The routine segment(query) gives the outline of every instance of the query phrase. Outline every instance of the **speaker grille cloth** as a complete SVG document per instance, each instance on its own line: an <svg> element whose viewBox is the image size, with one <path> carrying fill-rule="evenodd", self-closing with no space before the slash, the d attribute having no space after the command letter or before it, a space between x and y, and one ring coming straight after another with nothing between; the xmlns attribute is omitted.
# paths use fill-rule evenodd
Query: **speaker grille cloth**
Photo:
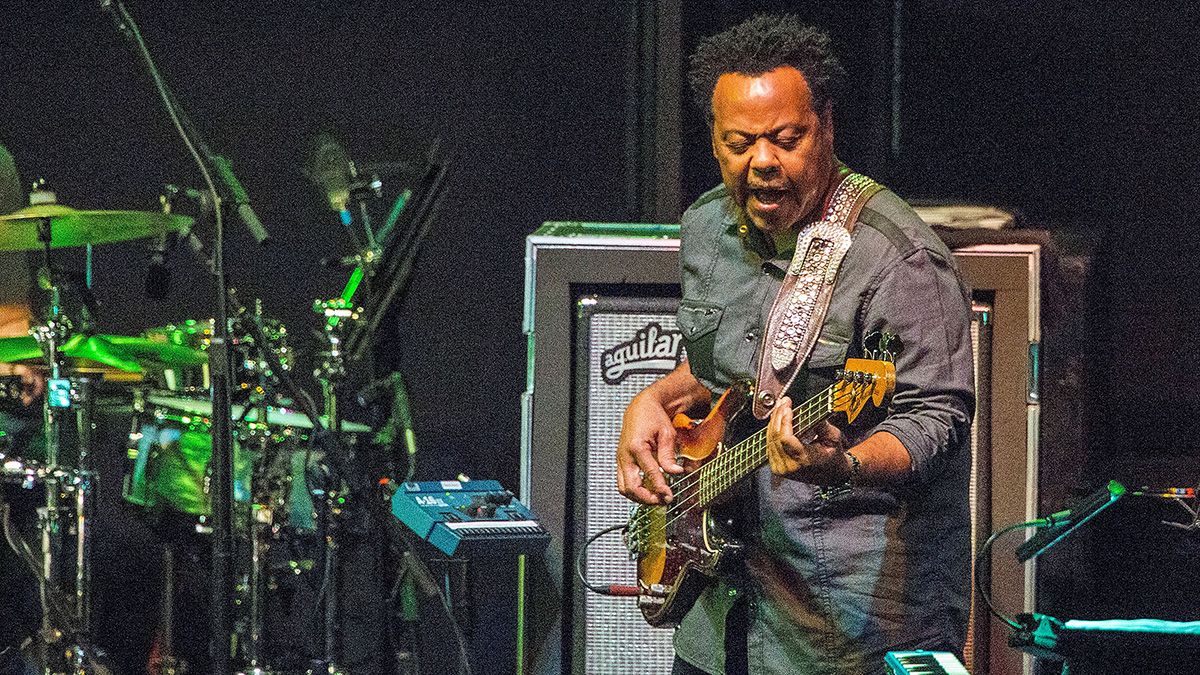
<svg viewBox="0 0 1200 675"><path fill-rule="evenodd" d="M654 322L665 331L676 331L674 314L626 313L605 313L596 311L588 323L589 349L587 424L587 485L586 532L589 537L603 528L627 522L631 503L616 492L615 454L625 408L634 395L659 378L662 374L632 374L614 385L604 379L601 356L605 351L634 339L638 332ZM672 630L650 627L642 617L634 598L601 596L587 591L585 598L586 626L586 670L587 674L669 673L673 659ZM586 573L593 584L636 585L636 565L630 558L620 536L614 533L598 540L588 550Z"/></svg>

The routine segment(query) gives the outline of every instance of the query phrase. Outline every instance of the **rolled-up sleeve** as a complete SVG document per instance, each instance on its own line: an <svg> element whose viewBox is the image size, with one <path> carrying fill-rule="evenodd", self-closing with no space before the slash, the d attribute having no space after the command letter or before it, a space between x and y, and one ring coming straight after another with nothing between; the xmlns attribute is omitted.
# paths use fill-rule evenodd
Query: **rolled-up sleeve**
<svg viewBox="0 0 1200 675"><path fill-rule="evenodd" d="M933 478L952 453L969 451L969 432L975 403L969 296L952 264L937 252L917 247L879 272L864 306L861 324L865 332L882 331L898 335L904 346L896 358L896 384L890 415L875 428L875 432L887 431L897 437L911 455L912 481L920 485Z"/></svg>

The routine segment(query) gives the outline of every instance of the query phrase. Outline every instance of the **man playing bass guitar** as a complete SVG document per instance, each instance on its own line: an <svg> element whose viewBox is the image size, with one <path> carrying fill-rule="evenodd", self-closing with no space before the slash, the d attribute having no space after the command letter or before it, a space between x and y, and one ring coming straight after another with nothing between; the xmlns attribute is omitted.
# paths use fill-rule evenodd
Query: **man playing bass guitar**
<svg viewBox="0 0 1200 675"><path fill-rule="evenodd" d="M716 396L749 380L751 401L730 421L725 438L731 442L755 430L765 437L766 464L752 469L712 511L741 545L740 554L727 558L677 621L675 673L884 673L884 652L903 649L962 650L969 595L969 427L974 405L969 299L949 251L901 198L843 165L834 155L833 105L845 76L824 34L791 16L759 16L702 42L691 59L690 81L699 101L707 102L713 149L724 183L701 197L683 214L681 251L683 298L677 321L686 341L688 361L634 398L626 412L617 454L619 492L642 505L668 505L681 497L689 461L677 458L675 415L709 407ZM898 339L878 350L894 355L894 394L881 408L797 427L803 402L834 383L848 359L861 356L866 336L883 333ZM649 603L668 601L646 590Z"/></svg>

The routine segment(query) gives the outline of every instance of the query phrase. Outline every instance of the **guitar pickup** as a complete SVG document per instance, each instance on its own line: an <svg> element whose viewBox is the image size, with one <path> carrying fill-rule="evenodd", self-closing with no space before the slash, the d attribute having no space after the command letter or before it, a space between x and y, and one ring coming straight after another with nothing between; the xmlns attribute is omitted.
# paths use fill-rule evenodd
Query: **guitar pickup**
<svg viewBox="0 0 1200 675"><path fill-rule="evenodd" d="M666 601L665 597L659 597L643 595L638 596L638 607L657 607L663 605Z"/></svg>

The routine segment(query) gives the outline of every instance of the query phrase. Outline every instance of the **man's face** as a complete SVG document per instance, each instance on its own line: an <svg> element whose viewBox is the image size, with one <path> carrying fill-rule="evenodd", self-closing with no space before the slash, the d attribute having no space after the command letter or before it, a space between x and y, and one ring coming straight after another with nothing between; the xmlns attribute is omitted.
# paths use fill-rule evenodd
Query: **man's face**
<svg viewBox="0 0 1200 675"><path fill-rule="evenodd" d="M712 134L713 153L719 164L724 182L744 217L766 233L782 233L800 222L816 219L833 174L833 127L828 109L819 114L813 110L811 92L801 72L789 66L784 66L755 77L733 73L725 73L717 81L712 100L713 121Z"/></svg>

